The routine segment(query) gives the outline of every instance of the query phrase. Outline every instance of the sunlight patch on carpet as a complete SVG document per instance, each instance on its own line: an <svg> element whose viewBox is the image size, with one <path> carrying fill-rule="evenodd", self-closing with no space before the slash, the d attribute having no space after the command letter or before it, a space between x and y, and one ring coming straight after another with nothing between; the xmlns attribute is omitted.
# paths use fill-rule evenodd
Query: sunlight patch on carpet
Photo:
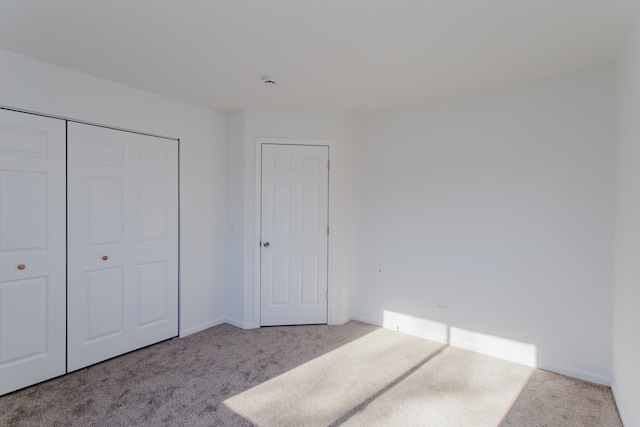
<svg viewBox="0 0 640 427"><path fill-rule="evenodd" d="M259 426L303 425L308 426L324 426L333 424L376 425L423 424L427 420L433 425L450 425L457 420L472 420L478 425L498 425L520 393L532 373L532 368L463 350L447 347L440 343L388 330L380 329L227 400L223 403L239 415Z"/></svg>

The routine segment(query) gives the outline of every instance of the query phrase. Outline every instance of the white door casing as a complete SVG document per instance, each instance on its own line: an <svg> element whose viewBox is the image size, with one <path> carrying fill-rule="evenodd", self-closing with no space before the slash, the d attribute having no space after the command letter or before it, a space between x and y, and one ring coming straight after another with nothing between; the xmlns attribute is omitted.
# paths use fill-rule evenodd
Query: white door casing
<svg viewBox="0 0 640 427"><path fill-rule="evenodd" d="M46 380L65 373L66 281L65 260L66 256L65 205L65 121L46 117L0 109L0 395Z"/></svg>
<svg viewBox="0 0 640 427"><path fill-rule="evenodd" d="M177 141L77 123L68 124L68 372L178 335L178 146Z"/></svg>
<svg viewBox="0 0 640 427"><path fill-rule="evenodd" d="M327 146L262 144L261 253L260 281L261 287L261 325L279 325L327 323L328 255L328 194L329 174L328 165L329 150Z"/></svg>

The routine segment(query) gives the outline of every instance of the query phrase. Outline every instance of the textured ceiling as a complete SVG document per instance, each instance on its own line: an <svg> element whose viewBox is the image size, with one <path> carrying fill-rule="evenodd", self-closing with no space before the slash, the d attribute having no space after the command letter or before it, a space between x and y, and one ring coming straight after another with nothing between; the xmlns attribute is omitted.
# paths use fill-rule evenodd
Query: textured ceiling
<svg viewBox="0 0 640 427"><path fill-rule="evenodd" d="M362 113L388 109L533 80L613 63L640 10L639 0L147 0L0 0L0 48L137 88L220 111L229 111L245 107L257 107ZM265 86L260 78L267 73L278 78L278 86Z"/></svg>

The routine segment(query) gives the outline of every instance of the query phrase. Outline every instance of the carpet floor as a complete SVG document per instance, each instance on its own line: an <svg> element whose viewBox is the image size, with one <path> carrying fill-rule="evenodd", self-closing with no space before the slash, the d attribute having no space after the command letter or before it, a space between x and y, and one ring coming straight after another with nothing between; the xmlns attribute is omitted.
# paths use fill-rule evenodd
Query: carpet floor
<svg viewBox="0 0 640 427"><path fill-rule="evenodd" d="M243 330L224 324L181 339L169 340L13 393L0 397L0 426L7 426L400 426L622 426L609 388L357 322L352 321L340 326L325 325L278 327Z"/></svg>

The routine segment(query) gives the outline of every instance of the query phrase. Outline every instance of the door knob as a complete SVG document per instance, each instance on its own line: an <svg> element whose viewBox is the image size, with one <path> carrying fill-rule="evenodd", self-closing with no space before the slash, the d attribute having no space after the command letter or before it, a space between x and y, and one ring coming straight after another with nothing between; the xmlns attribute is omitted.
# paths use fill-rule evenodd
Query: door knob
<svg viewBox="0 0 640 427"><path fill-rule="evenodd" d="M20 264L16 267L20 270L24 270L26 267L26 265L24 264Z"/></svg>
<svg viewBox="0 0 640 427"><path fill-rule="evenodd" d="M108 260L108 256L105 255L101 258L105 261Z"/></svg>
<svg viewBox="0 0 640 427"><path fill-rule="evenodd" d="M267 242L263 243L263 246L266 248L270 247L270 242Z"/></svg>

